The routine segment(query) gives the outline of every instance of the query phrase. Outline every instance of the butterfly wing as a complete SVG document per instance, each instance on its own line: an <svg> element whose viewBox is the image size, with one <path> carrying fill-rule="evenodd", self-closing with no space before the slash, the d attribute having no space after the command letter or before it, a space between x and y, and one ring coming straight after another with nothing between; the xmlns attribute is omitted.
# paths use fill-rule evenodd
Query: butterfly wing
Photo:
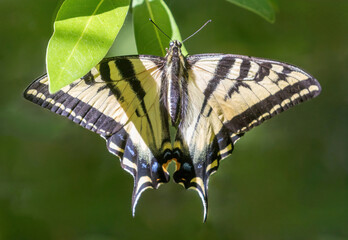
<svg viewBox="0 0 348 240"><path fill-rule="evenodd" d="M207 187L209 176L217 170L220 160L231 154L235 141L247 131L275 115L299 103L315 97L320 93L321 88L318 82L311 76L295 66L270 60L234 55L210 54L194 55L187 58L188 70L188 102L186 110L186 118L180 123L173 151L177 160L177 170L174 174L174 180L182 184L187 188L192 188L197 190L203 202L205 211L204 215L206 218L207 198Z"/></svg>
<svg viewBox="0 0 348 240"><path fill-rule="evenodd" d="M161 66L164 58L148 56L135 56L133 57L118 57L105 59L82 78L75 81L54 94L50 94L48 90L48 79L46 75L33 82L26 90L24 94L25 98L41 106L66 117L86 128L97 133L106 140L108 150L120 158L122 167L134 177L134 186L132 204L134 214L136 203L142 192L148 188L157 188L159 184L169 180L168 172L162 166L170 157L171 148L168 121L163 114L159 101L159 94L161 86Z"/></svg>

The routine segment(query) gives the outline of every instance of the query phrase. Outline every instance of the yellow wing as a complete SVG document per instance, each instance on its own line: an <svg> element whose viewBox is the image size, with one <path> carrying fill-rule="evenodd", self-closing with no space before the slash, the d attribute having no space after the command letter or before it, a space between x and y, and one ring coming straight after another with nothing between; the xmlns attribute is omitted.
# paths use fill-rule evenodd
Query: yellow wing
<svg viewBox="0 0 348 240"><path fill-rule="evenodd" d="M162 110L159 102L161 82L161 66L164 58L147 56L135 56L133 57L118 57L105 59L82 78L77 80L53 94L48 93L48 79L46 75L33 82L25 91L24 96L29 100L58 114L65 116L84 127L101 135L107 142L108 150L120 158L122 167L134 176L133 207L133 215L138 198L146 188L157 188L159 183L168 181L170 177L162 165L170 159L171 149L168 121Z"/></svg>
<svg viewBox="0 0 348 240"><path fill-rule="evenodd" d="M207 198L207 187L209 176L216 171L219 165L219 161L232 153L234 142L247 131L275 115L295 105L318 95L321 89L319 83L311 76L295 66L274 61L235 55L208 54L194 55L187 58L188 68L188 101L185 118L181 121L173 148L174 155L177 161L177 170L174 174L174 180L182 184L187 188L196 189L202 199L205 211L204 215L206 218Z"/></svg>

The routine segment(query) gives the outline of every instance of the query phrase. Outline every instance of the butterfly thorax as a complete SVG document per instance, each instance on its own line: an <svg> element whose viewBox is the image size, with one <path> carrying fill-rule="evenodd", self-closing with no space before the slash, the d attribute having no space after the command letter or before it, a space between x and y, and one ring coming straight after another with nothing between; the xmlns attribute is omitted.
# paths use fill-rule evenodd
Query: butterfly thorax
<svg viewBox="0 0 348 240"><path fill-rule="evenodd" d="M172 123L176 127L178 124L180 119L184 117L185 113L187 97L187 77L186 62L184 57L181 52L181 43L176 40L170 43L170 47L165 57L166 59L165 71L166 75L163 79L163 84L166 97L162 98L164 102L163 103L167 110Z"/></svg>

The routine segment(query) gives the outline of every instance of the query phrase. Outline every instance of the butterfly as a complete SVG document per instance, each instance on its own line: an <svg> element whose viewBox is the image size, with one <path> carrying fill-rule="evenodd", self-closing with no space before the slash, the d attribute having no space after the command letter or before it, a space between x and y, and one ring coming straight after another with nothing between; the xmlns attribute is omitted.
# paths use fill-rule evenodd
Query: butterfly
<svg viewBox="0 0 348 240"><path fill-rule="evenodd" d="M207 216L208 179L218 169L220 161L230 155L237 140L246 132L270 118L302 102L317 96L321 90L320 84L314 77L295 66L281 62L246 56L226 54L201 54L184 57L181 51L181 42L175 40L171 42L165 57L146 55L126 56L106 58L84 76L52 95L48 89L49 80L46 74L36 80L25 90L24 95L26 99L65 117L98 134L106 140L108 150L119 158L123 169L130 173L134 178L134 186L132 200L132 208L133 216L139 198L143 191L149 188L158 188L160 184L169 182L168 163L175 161L176 169L173 175L174 181L188 188L196 190L202 200L204 208L204 221ZM171 135L171 127L176 128L176 133Z"/></svg>

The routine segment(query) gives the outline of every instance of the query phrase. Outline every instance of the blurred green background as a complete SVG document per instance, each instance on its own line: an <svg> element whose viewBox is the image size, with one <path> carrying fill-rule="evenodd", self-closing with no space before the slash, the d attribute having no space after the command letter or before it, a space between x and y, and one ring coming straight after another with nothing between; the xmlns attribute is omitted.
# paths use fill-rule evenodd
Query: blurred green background
<svg viewBox="0 0 348 240"><path fill-rule="evenodd" d="M190 54L214 52L242 54L279 60L295 64L308 71L318 79L324 89L319 97L294 108L254 129L237 143L232 157L222 162L218 171L210 180L208 221L202 225L202 206L197 194L171 182L155 190L146 191L139 202L135 219L131 215L132 177L121 168L118 159L108 152L103 139L67 120L24 100L21 94L26 86L37 77L45 73L45 49L52 31L52 23L60 2L56 0L0 0L1 81L0 206L0 240L29 239L63 239L100 240L123 239L205 239L270 240L274 239L339 240L348 239L348 63L348 0L306 0L278 1L278 10L276 24L269 24L258 16L222 0L170 0L166 1L174 16L184 39L209 19L214 20L204 30L186 43L186 47ZM122 54L134 53L131 46L121 49Z"/></svg>

